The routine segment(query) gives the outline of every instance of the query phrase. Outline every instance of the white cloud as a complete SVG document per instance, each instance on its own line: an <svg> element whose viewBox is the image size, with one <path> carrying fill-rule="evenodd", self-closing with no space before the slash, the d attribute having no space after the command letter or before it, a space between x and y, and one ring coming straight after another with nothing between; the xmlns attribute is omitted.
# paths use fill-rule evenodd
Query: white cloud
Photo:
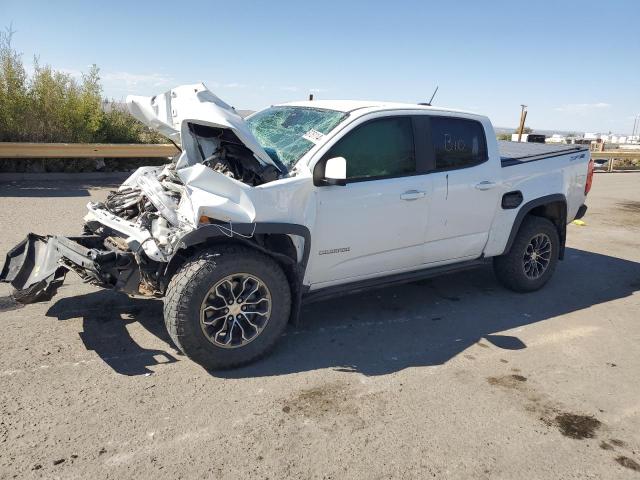
<svg viewBox="0 0 640 480"><path fill-rule="evenodd" d="M40 67L50 67L55 72L59 72L68 75L77 80L81 80L83 72L79 70L75 69L65 68L59 68L44 64L40 64ZM35 72L35 65L32 63L23 65L28 76L33 76ZM89 69L87 67L87 72Z"/></svg>
<svg viewBox="0 0 640 480"><path fill-rule="evenodd" d="M100 75L103 87L104 96L108 98L119 98L130 94L139 95L153 95L167 90L175 85L175 80L170 76L160 73L137 73L121 71L108 71L106 72L100 72Z"/></svg>
<svg viewBox="0 0 640 480"><path fill-rule="evenodd" d="M81 79L83 74L84 73L76 69L59 68L55 70L68 75L75 79Z"/></svg>
<svg viewBox="0 0 640 480"><path fill-rule="evenodd" d="M158 73L151 73L145 74L126 72L106 72L101 74L102 80L106 83L114 84L117 83L129 89L134 89L140 87L156 87L167 86L171 84L173 80L172 78L164 74Z"/></svg>
<svg viewBox="0 0 640 480"><path fill-rule="evenodd" d="M248 85L237 82L220 83L218 82L206 82L206 86L213 89L224 88L234 89L235 88L246 88L249 86Z"/></svg>
<svg viewBox="0 0 640 480"><path fill-rule="evenodd" d="M222 88L245 88L246 86L246 85L236 82L229 82L231 83L226 83L221 85Z"/></svg>
<svg viewBox="0 0 640 480"><path fill-rule="evenodd" d="M596 103L586 103L566 104L555 108L554 110L559 112L580 113L585 113L596 110L610 108L611 104L606 103L602 102Z"/></svg>
<svg viewBox="0 0 640 480"><path fill-rule="evenodd" d="M308 91L310 93L320 93L328 91L326 90L328 89L322 88L310 88L307 90L306 88L302 88L295 86L282 86L278 88L283 91L292 92Z"/></svg>

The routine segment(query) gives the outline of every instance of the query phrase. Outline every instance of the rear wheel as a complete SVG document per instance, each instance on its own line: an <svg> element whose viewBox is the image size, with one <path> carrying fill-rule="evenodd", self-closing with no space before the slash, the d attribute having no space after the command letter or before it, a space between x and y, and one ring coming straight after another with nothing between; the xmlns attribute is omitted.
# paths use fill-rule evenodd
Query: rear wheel
<svg viewBox="0 0 640 480"><path fill-rule="evenodd" d="M553 274L558 260L560 245L558 233L554 224L546 218L532 216L528 216L524 220L509 252L504 255L494 258L493 263L495 273L498 279L505 287L518 292L529 292L537 290L546 284Z"/></svg>
<svg viewBox="0 0 640 480"><path fill-rule="evenodd" d="M164 313L167 330L178 348L196 362L209 369L233 368L253 361L270 350L286 328L291 306L291 295L286 277L277 263L269 257L245 247L237 246L227 246L205 251L186 263L173 277L168 287L164 303Z"/></svg>

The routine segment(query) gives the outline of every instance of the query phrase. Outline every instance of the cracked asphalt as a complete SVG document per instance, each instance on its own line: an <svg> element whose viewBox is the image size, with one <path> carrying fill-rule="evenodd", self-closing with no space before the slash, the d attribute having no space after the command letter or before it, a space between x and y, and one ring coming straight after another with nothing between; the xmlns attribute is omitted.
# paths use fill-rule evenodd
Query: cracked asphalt
<svg viewBox="0 0 640 480"><path fill-rule="evenodd" d="M10 287L0 284L0 478L222 478L505 479L523 478L640 479L640 173L596 174L584 226L568 225L568 252L550 283L541 291L524 296L502 289L489 267L304 306L301 326L289 328L273 354L257 363L238 370L209 373L179 354L171 343L163 325L160 300L133 298L85 285L72 274L53 300L20 308L9 300ZM30 232L72 234L80 232L84 206L91 199L104 199L114 183L69 181L0 183L0 251L1 255Z"/></svg>

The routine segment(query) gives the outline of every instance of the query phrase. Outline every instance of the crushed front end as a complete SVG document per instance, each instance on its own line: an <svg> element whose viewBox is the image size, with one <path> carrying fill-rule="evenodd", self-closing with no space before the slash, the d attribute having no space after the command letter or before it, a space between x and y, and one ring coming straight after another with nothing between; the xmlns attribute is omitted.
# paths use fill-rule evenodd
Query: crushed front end
<svg viewBox="0 0 640 480"><path fill-rule="evenodd" d="M87 204L88 212L85 218L84 235L75 237L30 234L7 254L5 263L0 275L0 281L9 282L15 289L14 298L21 303L29 303L50 299L64 280L67 271L73 271L86 282L105 288L112 288L129 294L158 295L162 293L161 278L180 238L195 227L185 219L180 220L177 211L181 196L180 184L171 165L166 167L144 167L136 171L117 191L111 192L105 202Z"/></svg>
<svg viewBox="0 0 640 480"><path fill-rule="evenodd" d="M98 235L88 235L77 237L43 236L30 233L25 239L8 253L4 267L0 275L0 281L9 282L15 289L13 296L19 303L31 303L50 299L56 293L59 286L63 283L66 272L71 269L87 282L107 288L116 288L122 291L133 293L138 291L139 274L132 253L118 250L105 248L106 242Z"/></svg>
<svg viewBox="0 0 640 480"><path fill-rule="evenodd" d="M64 280L66 272L73 271L88 283L133 294L162 296L166 287L167 266L180 248L184 248L183 238L202 224L253 223L256 215L252 188L282 178L287 174L287 168L271 158L254 137L242 118L230 107L201 85L191 85L177 88L160 96L148 97L128 97L129 111L137 118L180 144L183 151L166 166L138 168L116 191L111 192L104 202L88 203L83 236L73 237L31 234L7 254L6 261L0 273L0 281L11 283L16 290L14 297L23 304L51 298Z"/></svg>

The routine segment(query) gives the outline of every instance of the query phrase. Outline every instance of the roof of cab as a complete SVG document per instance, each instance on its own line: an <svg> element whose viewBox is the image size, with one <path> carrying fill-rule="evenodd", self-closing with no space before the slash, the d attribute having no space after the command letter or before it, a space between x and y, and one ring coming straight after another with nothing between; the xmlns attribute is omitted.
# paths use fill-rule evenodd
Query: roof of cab
<svg viewBox="0 0 640 480"><path fill-rule="evenodd" d="M352 100L315 100L311 101L297 101L279 104L279 106L294 106L314 108L319 108L344 112L349 112L362 111L362 113L369 113L373 111L388 110L419 110L449 112L456 113L483 116L482 115L472 112L442 107L422 105L415 103L383 102L379 101Z"/></svg>

